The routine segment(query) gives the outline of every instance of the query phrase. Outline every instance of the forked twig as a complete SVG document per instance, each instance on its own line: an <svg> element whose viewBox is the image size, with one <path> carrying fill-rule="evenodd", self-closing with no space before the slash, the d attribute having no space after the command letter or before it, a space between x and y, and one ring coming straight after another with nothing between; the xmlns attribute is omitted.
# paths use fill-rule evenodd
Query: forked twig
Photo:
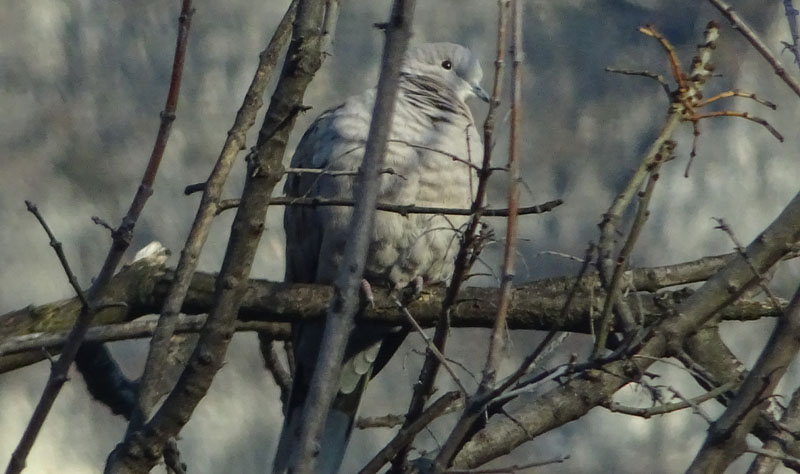
<svg viewBox="0 0 800 474"><path fill-rule="evenodd" d="M90 301L96 299L110 281L129 245L134 227L152 191L152 187L161 162L177 107L189 29L193 10L191 0L183 0L179 21L179 25L169 90L154 146L138 189L125 216L120 225L113 233L113 241L102 267L85 297ZM53 367L40 399L6 469L6 474L16 474L24 469L27 457L46 418L66 379L66 375L76 356L94 315L91 306L85 306L75 323L57 362Z"/></svg>
<svg viewBox="0 0 800 474"><path fill-rule="evenodd" d="M203 195L194 220L175 271L175 277L160 313L158 325L152 339L140 385L137 408L129 425L128 432L136 431L149 416L158 396L156 388L162 372L162 361L169 350L170 342L178 324L178 315L189 288L212 223L218 211L222 190L237 157L246 140L246 134L255 122L256 116L263 103L263 95L279 57L280 51L289 39L298 1L293 0L265 50L260 53L257 69L213 169L201 188Z"/></svg>
<svg viewBox="0 0 800 474"><path fill-rule="evenodd" d="M428 350L432 352L443 366L454 381L458 386L462 394L466 396L467 392L466 388L458 377L446 358L439 350L430 338L425 333L423 329L415 319L408 309L400 300L393 296L393 300L395 304L415 330L421 337L425 343Z"/></svg>
<svg viewBox="0 0 800 474"><path fill-rule="evenodd" d="M444 351L450 326L449 321L450 315L470 268L470 264L475 261L476 246L480 243L477 234L483 212L488 186L488 180L492 173L491 157L496 116L502 85L502 76L505 54L505 42L509 0L498 0L497 41L492 93L483 129L483 158L478 177L478 183L471 209L471 213L454 265L453 275L447 289L433 337L433 341L440 352ZM424 407L432 392L439 366L439 359L428 350L421 370L418 383L414 387L412 398L407 411L404 429L408 427L422 414ZM413 436L399 449L392 462L391 474L405 473L408 454Z"/></svg>

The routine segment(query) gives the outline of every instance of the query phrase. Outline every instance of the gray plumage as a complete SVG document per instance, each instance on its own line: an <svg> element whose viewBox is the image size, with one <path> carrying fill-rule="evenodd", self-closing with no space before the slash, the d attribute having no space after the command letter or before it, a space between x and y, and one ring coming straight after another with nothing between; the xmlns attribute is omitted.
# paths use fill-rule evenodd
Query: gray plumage
<svg viewBox="0 0 800 474"><path fill-rule="evenodd" d="M380 174L379 202L406 205L467 208L471 203L477 181L474 170L482 161L481 141L466 99L473 96L489 100L479 85L482 75L479 63L469 50L456 44L434 42L409 49L402 68L391 132L384 166L394 172ZM450 278L462 228L467 217L417 214L403 215L378 210L369 250L364 277L373 285L383 285L398 290L419 279L427 283L445 282ZM327 420L316 472L332 474L338 471L361 397L368 381L386 362L402 340L403 334L392 328L359 325L349 339L341 374L339 391ZM286 281L333 284L342 261L352 207L323 207L287 206L284 219L287 247ZM321 114L303 136L291 161L291 167L321 169L331 172L356 172L362 162L376 91L371 89ZM300 414L314 367L324 323L303 323L294 326L296 370L285 421L274 465L274 473L285 473L292 438L299 428ZM289 196L352 199L355 176L344 174L292 173L287 180L284 193Z"/></svg>

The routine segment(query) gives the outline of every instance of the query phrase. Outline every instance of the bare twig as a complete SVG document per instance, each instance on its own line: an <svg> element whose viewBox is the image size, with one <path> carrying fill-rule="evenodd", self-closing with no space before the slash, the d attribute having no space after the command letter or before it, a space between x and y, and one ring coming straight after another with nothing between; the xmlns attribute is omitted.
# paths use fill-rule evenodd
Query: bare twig
<svg viewBox="0 0 800 474"><path fill-rule="evenodd" d="M519 191L520 173L519 154L522 105L522 65L524 53L522 49L522 5L516 1L512 1L512 56L511 115L509 153L508 213L502 277L498 298L498 307L495 320L495 324L490 337L489 348L479 391L487 390L495 384L505 345L507 326L506 320L515 272L519 201Z"/></svg>
<svg viewBox="0 0 800 474"><path fill-rule="evenodd" d="M401 452L403 448L411 443L416 435L426 427L434 420L443 414L453 409L462 398L459 392L452 391L443 395L422 412L416 419L409 423L405 424L392 440L381 449L357 474L375 474L388 462L393 459Z"/></svg>
<svg viewBox="0 0 800 474"><path fill-rule="evenodd" d="M535 368L543 358L553 351L557 346L561 344L566 337L568 333L554 330L549 332L532 353L528 355L514 372L490 392L484 395L486 404L502 393ZM581 286L585 275L591 262L596 249L594 243L590 243L586 251L583 263L565 301L560 313L560 319L566 315L572 310L578 290Z"/></svg>
<svg viewBox="0 0 800 474"><path fill-rule="evenodd" d="M624 414L646 418L678 411L698 405L704 402L715 398L736 387L735 383L730 382L694 398L689 401L683 400L679 402L667 403L645 408L627 406L611 401L606 401L600 405L612 412Z"/></svg>
<svg viewBox="0 0 800 474"><path fill-rule="evenodd" d="M658 82L668 97L671 97L672 93L667 83L662 75L648 71L635 71L631 70L614 68L610 67L606 67L604 71L614 73L625 75L636 76L640 76L652 79Z"/></svg>
<svg viewBox="0 0 800 474"><path fill-rule="evenodd" d="M177 434L191 416L194 409L207 391L217 371L222 367L225 353L231 338L253 260L264 225L270 194L282 176L281 162L288 137L307 87L322 61L321 46L321 26L325 7L321 0L301 0L298 4L293 34L282 75L278 82L255 147L250 156L243 194L243 203L234 219L226 253L220 272L216 280L213 304L195 349L176 386L153 416L140 430L130 433L109 457L106 466L106 473L123 473L147 471L158 461L165 442Z"/></svg>
<svg viewBox="0 0 800 474"><path fill-rule="evenodd" d="M708 118L727 117L731 117L742 118L753 122L763 126L777 139L782 143L784 140L783 136L767 121L758 117L755 117L746 112L728 111L717 111L715 112L711 112L699 114L695 114L692 118L693 121L697 121Z"/></svg>
<svg viewBox="0 0 800 474"><path fill-rule="evenodd" d="M203 186L203 195L176 269L175 278L160 313L158 327L151 341L140 386L137 409L128 428L128 432L140 428L150 415L158 396L156 386L161 378L162 362L169 348L171 339L176 327L181 306L185 298L213 220L218 211L220 196L226 180L239 152L245 143L247 130L255 123L256 114L263 103L263 96L282 49L288 41L298 2L293 1L278 26L269 44L260 55L257 69L224 144L214 168Z"/></svg>
<svg viewBox="0 0 800 474"><path fill-rule="evenodd" d="M723 472L732 461L747 449L745 438L752 429L760 413L761 406L770 395L781 379L789 364L800 349L800 343L795 336L800 330L800 288L798 288L792 301L775 328L764 350L726 410L709 428L706 441L687 472L691 474L710 474Z"/></svg>
<svg viewBox="0 0 800 474"><path fill-rule="evenodd" d="M784 66L770 50L766 44L762 41L751 27L745 23L743 19L739 16L729 4L723 0L709 0L710 3L721 12L732 25L734 29L740 32L772 67L774 71L792 90L796 95L800 96L800 83L790 75L787 72Z"/></svg>
<svg viewBox="0 0 800 474"><path fill-rule="evenodd" d="M700 108L721 99L733 97L738 97L750 99L773 110L777 110L777 106L775 103L762 99L753 93L738 90L737 88L729 91L723 92L709 98L698 101L695 107Z"/></svg>
<svg viewBox="0 0 800 474"><path fill-rule="evenodd" d="M777 297L768 286L768 278L761 274L759 274L753 263L747 255L743 246L730 227L722 218L714 218L718 225L717 228L726 233L734 244L736 250L748 264L753 272L758 278L758 284L768 297L774 308L780 308L781 306Z"/></svg>
<svg viewBox="0 0 800 474"><path fill-rule="evenodd" d="M472 215L476 212L472 209L432 207L409 205L403 205L383 203L376 203L376 210L398 213L402 215L419 214L454 215ZM356 201L345 199L308 198L283 197L272 197L269 205L288 206L308 206L312 207L323 206L354 206ZM518 208L518 215L524 215L539 214L549 212L562 204L563 200L557 199L537 205ZM509 212L508 208L485 208L480 211L483 216L492 217L507 217ZM219 212L239 206L239 199L230 199L220 202Z"/></svg>
<svg viewBox="0 0 800 474"><path fill-rule="evenodd" d="M483 129L483 157L475 197L471 207L471 216L463 235L461 244L455 260L453 274L444 298L433 338L433 342L440 352L444 352L450 325L450 317L460 291L475 257L476 247L479 243L478 233L492 167L491 162L493 139L497 110L501 93L503 68L505 55L505 42L509 0L498 0L498 23L495 65L491 98ZM439 367L439 359L428 350L421 370L418 382L414 385L414 389L406 416L405 428L419 418L432 391ZM407 459L413 437L410 437L393 458L390 474L399 474L406 471Z"/></svg>
<svg viewBox="0 0 800 474"><path fill-rule="evenodd" d="M499 474L516 473L525 470L550 465L563 463L569 459L569 454L552 459L522 464L517 464L500 468L486 469L451 469L445 470L446 474Z"/></svg>
<svg viewBox="0 0 800 474"><path fill-rule="evenodd" d="M411 26L415 0L395 0L385 31L386 38L381 70L373 113L361 168L361 178L356 189L356 200L350 224L350 233L345 245L343 263L334 284L336 289L334 298L326 315L326 322L321 344L302 414L299 434L294 440L288 465L289 471L298 474L313 472L319 450L318 440L321 436L327 414L336 392L346 342L352 328L359 301L359 293L375 218L375 210L380 183L378 176L387 147L399 79L399 73L411 33Z"/></svg>
<svg viewBox="0 0 800 474"><path fill-rule="evenodd" d="M465 441L475 422L483 413L488 402L484 399L484 395L495 387L502 354L504 349L507 326L506 320L511 295L516 254L517 228L517 212L519 196L519 143L520 131L522 64L523 59L522 40L522 31L523 3L519 0L511 0L512 71L511 102L511 127L509 149L509 181L508 200L509 214L503 264L503 275L498 296L498 306L490 341L489 349L480 384L475 395L467 400L467 406L434 460L430 473L439 474L446 470Z"/></svg>
<svg viewBox="0 0 800 474"><path fill-rule="evenodd" d="M791 35L792 41L791 43L783 42L786 48L792 52L795 64L800 67L800 30L798 27L798 23L797 18L800 13L793 5L792 0L783 0L785 14Z"/></svg>
<svg viewBox="0 0 800 474"><path fill-rule="evenodd" d="M605 342L608 335L613 314L612 310L617 304L617 299L621 291L621 285L630 255L644 225L649 215L649 202L652 196L655 185L659 177L659 172L661 164L669 160L675 145L670 139L663 142L661 147L650 170L650 176L643 192L640 196L638 208L626 240L616 259L612 275L606 291L606 296L600 321L601 321L595 345L593 349L592 357L598 357L601 351L605 350Z"/></svg>
<svg viewBox="0 0 800 474"><path fill-rule="evenodd" d="M133 228L147 200L152 193L152 187L162 159L177 106L190 24L193 10L191 0L183 0L179 21L179 25L169 90L154 146L145 171L136 194L121 224L113 233L113 242L102 267L88 292L87 299L92 302L102 291L111 279L132 237ZM86 307L77 319L58 361L54 366L44 390L18 445L11 457L6 472L8 474L21 472L25 465L25 461L42 426L64 382L68 370L75 358L94 314L90 307Z"/></svg>
<svg viewBox="0 0 800 474"><path fill-rule="evenodd" d="M394 298L395 304L400 310L414 329L421 337L425 343L427 348L439 359L439 363L443 365L448 373L459 388L462 394L466 397L467 391L463 384L456 374L454 370L450 365L448 361L435 345L429 337L425 334L423 329L417 322L406 306L396 298Z"/></svg>
<svg viewBox="0 0 800 474"><path fill-rule="evenodd" d="M292 384L292 375L279 358L275 339L272 334L265 332L259 332L259 345L266 368L272 375L274 380L280 391L280 398L285 410L289 397Z"/></svg>
<svg viewBox="0 0 800 474"><path fill-rule="evenodd" d="M70 284L81 302L82 311L93 313L94 311L92 303L89 301L81 288L77 278L72 271L67 259L63 251L63 247L62 242L58 241L35 204L27 200L25 202L27 210L34 215L48 236L50 245L54 250L60 262Z"/></svg>

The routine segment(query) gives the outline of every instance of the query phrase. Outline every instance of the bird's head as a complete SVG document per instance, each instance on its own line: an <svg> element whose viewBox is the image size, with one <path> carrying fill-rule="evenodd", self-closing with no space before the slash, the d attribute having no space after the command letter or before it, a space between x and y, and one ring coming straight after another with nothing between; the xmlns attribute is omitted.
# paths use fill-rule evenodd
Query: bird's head
<svg viewBox="0 0 800 474"><path fill-rule="evenodd" d="M480 85L483 74L480 64L475 55L468 49L460 45L451 43L426 43L408 49L402 71L407 73L431 77L451 88L462 101L474 96L486 102L490 100L488 95Z"/></svg>

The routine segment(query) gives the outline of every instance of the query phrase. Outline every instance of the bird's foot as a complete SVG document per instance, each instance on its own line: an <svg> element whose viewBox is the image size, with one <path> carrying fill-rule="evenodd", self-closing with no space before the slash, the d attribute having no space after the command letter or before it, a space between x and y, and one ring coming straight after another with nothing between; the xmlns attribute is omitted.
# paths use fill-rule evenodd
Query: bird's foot
<svg viewBox="0 0 800 474"><path fill-rule="evenodd" d="M422 276L416 276L411 283L412 289L412 298L415 299L419 298L423 291L424 285L424 280Z"/></svg>
<svg viewBox="0 0 800 474"><path fill-rule="evenodd" d="M364 298L368 303L371 309L375 309L375 300L371 285L366 279L361 279L361 291Z"/></svg>

